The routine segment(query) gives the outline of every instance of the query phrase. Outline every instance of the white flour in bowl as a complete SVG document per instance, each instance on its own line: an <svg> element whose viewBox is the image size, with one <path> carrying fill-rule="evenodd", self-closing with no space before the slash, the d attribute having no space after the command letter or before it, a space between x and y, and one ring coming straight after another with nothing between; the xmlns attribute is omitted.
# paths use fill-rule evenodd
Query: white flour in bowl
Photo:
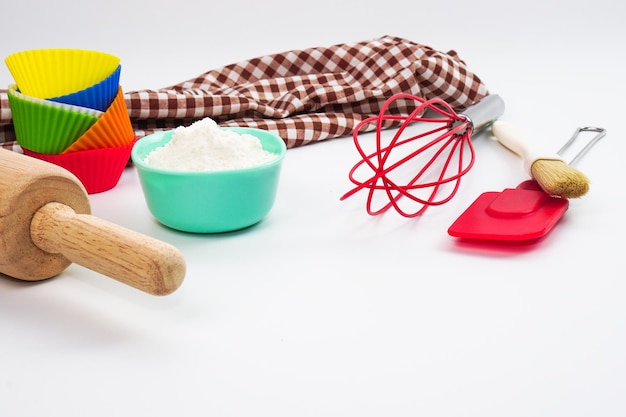
<svg viewBox="0 0 626 417"><path fill-rule="evenodd" d="M157 168L180 171L216 171L251 167L268 162L276 158L276 154L263 150L259 138L249 134L241 134L228 130L220 129L214 120L208 118L204 118L187 127L181 126L175 129L171 140L165 145L155 149L144 158L144 164Z"/></svg>

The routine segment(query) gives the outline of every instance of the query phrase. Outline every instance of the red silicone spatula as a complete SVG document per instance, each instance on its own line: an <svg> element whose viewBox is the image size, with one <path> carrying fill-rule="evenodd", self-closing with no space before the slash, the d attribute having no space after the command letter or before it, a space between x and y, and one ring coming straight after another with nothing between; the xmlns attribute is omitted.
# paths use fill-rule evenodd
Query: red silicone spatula
<svg viewBox="0 0 626 417"><path fill-rule="evenodd" d="M523 241L537 239L547 234L560 219L569 206L569 202L566 198L552 197L545 193L536 181L531 180L520 183L516 188L508 188L500 192L486 192L480 195L461 215L448 229L449 235L461 238L479 240L517 241Z"/></svg>
<svg viewBox="0 0 626 417"><path fill-rule="evenodd" d="M459 217L448 229L448 234L455 237L466 239L494 241L531 241L545 236L561 218L569 206L569 200L565 198L552 196L546 193L536 181L529 180L521 183L515 188L508 188L500 192L486 192L480 195ZM604 128L577 128L574 134L558 153L560 154L571 145L581 132L591 131L598 133L579 153L570 163L577 160L594 144L606 134ZM506 142L513 142L518 138L506 138ZM504 141L504 137L498 137L499 141Z"/></svg>

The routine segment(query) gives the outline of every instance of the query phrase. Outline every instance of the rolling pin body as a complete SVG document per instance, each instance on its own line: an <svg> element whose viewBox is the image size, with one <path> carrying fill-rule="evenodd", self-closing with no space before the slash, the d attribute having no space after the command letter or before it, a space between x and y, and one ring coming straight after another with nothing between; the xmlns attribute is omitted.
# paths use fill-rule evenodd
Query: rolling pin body
<svg viewBox="0 0 626 417"><path fill-rule="evenodd" d="M18 279L30 281L44 280L57 275L64 270L73 262L151 294L166 295L178 288L182 282L186 270L183 256L176 248L168 244L90 215L90 205L86 191L78 179L68 171L58 166L7 150L0 150L0 272Z"/></svg>

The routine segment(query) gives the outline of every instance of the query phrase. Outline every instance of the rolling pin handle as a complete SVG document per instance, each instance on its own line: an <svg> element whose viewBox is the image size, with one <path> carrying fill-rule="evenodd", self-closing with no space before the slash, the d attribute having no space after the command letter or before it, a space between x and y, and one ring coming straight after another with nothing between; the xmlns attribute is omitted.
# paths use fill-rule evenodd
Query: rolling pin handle
<svg viewBox="0 0 626 417"><path fill-rule="evenodd" d="M60 253L72 262L105 275L143 291L155 295L166 295L177 289L182 283L186 269L184 257L176 248L166 243L87 214L77 214L70 206L57 202L50 202L39 209L33 216L30 227L32 242L47 253Z"/></svg>

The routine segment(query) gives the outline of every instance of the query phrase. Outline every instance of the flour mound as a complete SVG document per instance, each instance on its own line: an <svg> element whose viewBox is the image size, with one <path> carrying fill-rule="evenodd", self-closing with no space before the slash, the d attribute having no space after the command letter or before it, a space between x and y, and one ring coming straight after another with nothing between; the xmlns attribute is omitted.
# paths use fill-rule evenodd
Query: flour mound
<svg viewBox="0 0 626 417"><path fill-rule="evenodd" d="M171 140L165 145L155 149L145 157L144 163L150 166L163 169L181 171L215 171L245 168L263 164L275 159L277 155L273 153L263 150L260 140L255 136L248 134L241 134L232 131L220 129L214 120L208 118L204 118L187 127L181 126L175 129Z"/></svg>

